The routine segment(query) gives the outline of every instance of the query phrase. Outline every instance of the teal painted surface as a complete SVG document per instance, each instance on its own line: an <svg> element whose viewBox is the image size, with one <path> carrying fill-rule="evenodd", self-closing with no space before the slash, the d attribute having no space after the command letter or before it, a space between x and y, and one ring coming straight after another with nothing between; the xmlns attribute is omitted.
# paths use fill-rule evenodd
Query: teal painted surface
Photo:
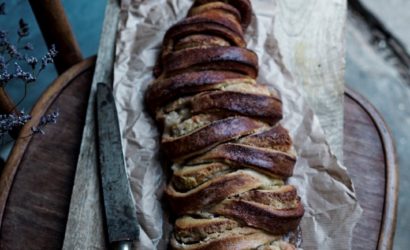
<svg viewBox="0 0 410 250"><path fill-rule="evenodd" d="M98 49L99 42L102 26L104 15L105 8L106 4L106 0L78 1L66 0L62 0L63 4L72 27L83 54L85 58L96 54Z"/></svg>

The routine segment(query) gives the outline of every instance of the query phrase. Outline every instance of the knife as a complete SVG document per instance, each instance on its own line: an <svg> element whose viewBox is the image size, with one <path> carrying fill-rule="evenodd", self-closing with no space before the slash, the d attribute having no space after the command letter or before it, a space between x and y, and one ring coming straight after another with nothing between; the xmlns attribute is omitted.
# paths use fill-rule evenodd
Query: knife
<svg viewBox="0 0 410 250"><path fill-rule="evenodd" d="M112 83L114 67L117 28L119 23L121 10L121 0L107 0L99 45L94 74L87 106L87 112L83 132L81 145L77 163L72 194L62 250L85 249L105 249L107 244L104 222L104 211L102 199L102 193L98 162L98 147L96 139L97 135L96 124L96 95L97 83L101 82Z"/></svg>
<svg viewBox="0 0 410 250"><path fill-rule="evenodd" d="M120 129L119 128L117 112L112 92L109 86L104 83L97 83L97 89L96 98L98 137L98 152L104 208L109 241L111 249L115 249L126 250L131 249L133 241L137 240L139 236L139 228L137 220L136 211L126 171L122 149Z"/></svg>

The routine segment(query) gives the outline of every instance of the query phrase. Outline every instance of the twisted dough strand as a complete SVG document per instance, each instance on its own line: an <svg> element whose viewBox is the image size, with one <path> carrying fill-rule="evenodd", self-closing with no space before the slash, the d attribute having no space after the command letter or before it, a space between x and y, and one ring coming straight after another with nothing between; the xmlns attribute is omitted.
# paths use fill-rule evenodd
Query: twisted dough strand
<svg viewBox="0 0 410 250"><path fill-rule="evenodd" d="M288 131L278 123L282 118L282 103L277 93L256 82L258 71L258 58L254 52L247 49L243 34L251 19L251 5L249 0L197 0L189 12L187 18L171 27L166 33L163 42L163 48L154 71L156 79L146 92L146 102L162 133L161 146L173 162L173 175L165 191L170 206L174 214L178 216L171 239L171 246L175 249L294 249L293 245L282 240L283 235L297 228L304 211L295 187L284 183L292 174L296 159Z"/></svg>

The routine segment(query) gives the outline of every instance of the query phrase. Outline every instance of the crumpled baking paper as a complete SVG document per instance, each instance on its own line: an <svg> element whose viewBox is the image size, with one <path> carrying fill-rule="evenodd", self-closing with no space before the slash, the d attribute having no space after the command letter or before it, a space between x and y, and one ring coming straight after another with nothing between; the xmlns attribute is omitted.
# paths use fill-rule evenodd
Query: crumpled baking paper
<svg viewBox="0 0 410 250"><path fill-rule="evenodd" d="M332 153L317 118L306 102L302 88L292 78L292 74L283 63L279 47L274 35L274 28L276 0L253 0L254 14L251 24L246 33L249 48L255 51L259 57L259 81L272 86L279 91L283 102L284 118L281 123L290 131L298 157L293 177L288 180L297 187L306 211L301 223L303 238L302 249L350 249L353 228L360 217L361 209L355 197L351 181L345 169ZM167 215L161 202L162 191L166 183L166 178L159 157L159 134L144 106L144 93L153 79L152 72L164 34L171 25L184 18L192 4L191 0L177 0L135 1L125 0L122 4L122 10L118 33L114 74L114 94L117 102L120 124L122 129L124 150L131 185L138 212L138 217L141 228L141 237L136 249L166 249L170 230ZM89 242L94 249L104 249L98 242Z"/></svg>

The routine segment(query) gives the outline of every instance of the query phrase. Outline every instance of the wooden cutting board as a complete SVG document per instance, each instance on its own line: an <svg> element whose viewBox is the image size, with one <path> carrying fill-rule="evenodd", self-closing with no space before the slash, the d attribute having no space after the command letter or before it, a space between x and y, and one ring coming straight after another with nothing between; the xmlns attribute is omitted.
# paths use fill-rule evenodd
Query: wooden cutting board
<svg viewBox="0 0 410 250"><path fill-rule="evenodd" d="M86 106L95 64L95 56L73 67L57 79L43 95L33 110L36 117L59 108L61 116L57 125L47 127L45 135L26 138L18 140L0 178L0 249L60 249L63 243L70 201L86 112ZM346 90L344 109L344 161L355 185L358 199L364 211L363 216L355 229L353 241L353 249L391 249L396 217L397 195L397 169L391 135L379 114L365 99L350 90ZM31 124L23 128L22 134L29 132Z"/></svg>

